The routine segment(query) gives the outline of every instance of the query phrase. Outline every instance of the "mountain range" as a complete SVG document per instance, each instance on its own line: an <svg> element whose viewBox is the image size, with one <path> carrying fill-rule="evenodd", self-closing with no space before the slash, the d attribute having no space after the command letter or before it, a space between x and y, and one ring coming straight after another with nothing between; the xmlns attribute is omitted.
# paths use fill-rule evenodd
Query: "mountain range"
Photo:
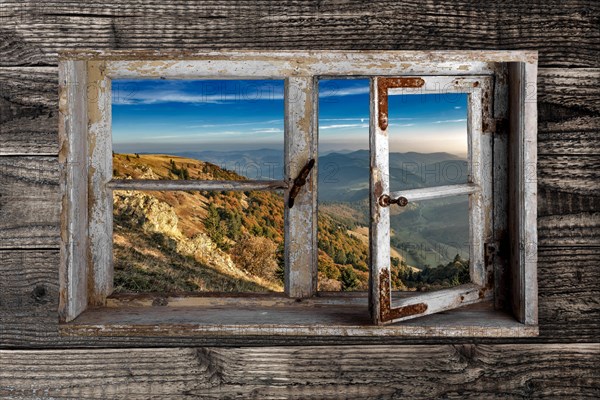
<svg viewBox="0 0 600 400"><path fill-rule="evenodd" d="M431 186L461 183L467 182L467 163L465 159L449 153L438 152L425 154L413 152L401 153L393 152L389 154L390 176L390 185L392 190L410 189ZM329 152L318 158L319 187L319 201L341 201L348 202L362 200L368 198L370 154L368 150ZM266 148L255 150L209 151L183 152L175 153L177 156L205 161L250 179L283 179L284 156L281 150Z"/></svg>

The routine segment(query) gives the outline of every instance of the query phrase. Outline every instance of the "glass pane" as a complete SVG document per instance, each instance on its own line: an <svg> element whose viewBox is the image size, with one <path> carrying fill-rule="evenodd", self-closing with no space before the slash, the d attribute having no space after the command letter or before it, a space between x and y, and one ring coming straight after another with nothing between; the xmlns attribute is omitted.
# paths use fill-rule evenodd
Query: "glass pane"
<svg viewBox="0 0 600 400"><path fill-rule="evenodd" d="M465 183L468 179L468 167L467 163L468 145L467 122L467 94L461 93L440 94L389 94L389 125L388 129L389 145L390 185L391 191Z"/></svg>
<svg viewBox="0 0 600 400"><path fill-rule="evenodd" d="M123 191L114 191L114 226L113 235L114 281L115 292L262 292L283 290L283 243L284 237L283 218L283 194L274 192L243 192Z"/></svg>
<svg viewBox="0 0 600 400"><path fill-rule="evenodd" d="M450 197L409 203L406 207L391 206L391 230L392 284L394 290L425 291L446 288L469 282L469 202L468 195Z"/></svg>
<svg viewBox="0 0 600 400"><path fill-rule="evenodd" d="M347 291L368 289L369 264L369 136L369 80L321 80L319 84L319 124L318 203L318 290L323 291Z"/></svg>
<svg viewBox="0 0 600 400"><path fill-rule="evenodd" d="M283 178L283 117L284 113L283 80L113 80L112 85L112 124L114 176L119 179L130 177L137 179L219 179L230 180L243 179L278 180ZM202 161L200 168L192 170L185 164L187 159ZM220 176L214 176L213 165L224 171Z"/></svg>

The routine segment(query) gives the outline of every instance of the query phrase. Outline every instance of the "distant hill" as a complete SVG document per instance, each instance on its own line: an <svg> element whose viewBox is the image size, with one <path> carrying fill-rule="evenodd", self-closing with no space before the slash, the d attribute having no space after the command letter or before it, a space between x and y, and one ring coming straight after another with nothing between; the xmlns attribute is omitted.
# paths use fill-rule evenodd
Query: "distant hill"
<svg viewBox="0 0 600 400"><path fill-rule="evenodd" d="M392 190L410 189L438 185L466 183L467 179L467 161L449 153L434 153L426 154L410 152L408 153L389 153L390 177L390 185ZM369 187L370 156L368 150L360 150L349 153L330 153L319 158L319 182L326 185L319 185L319 199L323 201L358 201L368 197Z"/></svg>
<svg viewBox="0 0 600 400"><path fill-rule="evenodd" d="M208 162L216 165L223 169L232 171L239 175L252 179L279 180L283 179L284 159L282 150L263 148L264 149L248 150L212 151L179 152L174 155Z"/></svg>
<svg viewBox="0 0 600 400"><path fill-rule="evenodd" d="M393 152L389 154L391 190L409 189L437 185L463 183L467 182L467 165L466 160L453 154L440 152L432 153L419 153L413 152L401 153ZM323 201L336 201L353 202L368 198L369 184L369 170L370 158L368 150L343 150L338 152L327 152L319 157L319 182L324 184L319 186L319 198ZM208 162L249 179L283 179L284 158L282 150L264 148L253 150L210 151L180 152L174 155Z"/></svg>

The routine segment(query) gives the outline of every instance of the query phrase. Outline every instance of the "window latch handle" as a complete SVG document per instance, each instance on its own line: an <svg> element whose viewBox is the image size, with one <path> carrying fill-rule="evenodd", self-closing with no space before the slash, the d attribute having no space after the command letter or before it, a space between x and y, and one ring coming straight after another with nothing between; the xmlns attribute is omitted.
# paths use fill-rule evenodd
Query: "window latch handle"
<svg viewBox="0 0 600 400"><path fill-rule="evenodd" d="M313 167L315 163L315 159L310 159L307 164L303 167L298 176L293 182L292 190L291 188L288 199L288 207L292 208L294 204L296 196L297 196L302 186L306 185L307 178Z"/></svg>
<svg viewBox="0 0 600 400"><path fill-rule="evenodd" d="M394 204L395 204L401 207L405 207L408 203L408 199L407 198L402 196L395 198L395 199L386 194L380 196L378 200L378 204L382 207L388 207Z"/></svg>

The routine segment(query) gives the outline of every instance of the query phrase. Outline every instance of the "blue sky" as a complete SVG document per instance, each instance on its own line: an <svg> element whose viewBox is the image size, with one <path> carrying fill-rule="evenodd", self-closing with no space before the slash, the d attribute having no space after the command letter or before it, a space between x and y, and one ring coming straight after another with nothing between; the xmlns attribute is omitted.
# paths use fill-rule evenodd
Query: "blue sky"
<svg viewBox="0 0 600 400"><path fill-rule="evenodd" d="M113 85L113 147L116 152L149 152L164 153L189 151L274 148L283 149L283 80L227 81L142 80L114 80ZM443 151L461 155L466 155L466 95L412 95L390 96L389 102L390 118L390 150L396 152L416 151L425 153ZM369 80L322 80L319 89L319 143L321 151L368 149L369 99Z"/></svg>

